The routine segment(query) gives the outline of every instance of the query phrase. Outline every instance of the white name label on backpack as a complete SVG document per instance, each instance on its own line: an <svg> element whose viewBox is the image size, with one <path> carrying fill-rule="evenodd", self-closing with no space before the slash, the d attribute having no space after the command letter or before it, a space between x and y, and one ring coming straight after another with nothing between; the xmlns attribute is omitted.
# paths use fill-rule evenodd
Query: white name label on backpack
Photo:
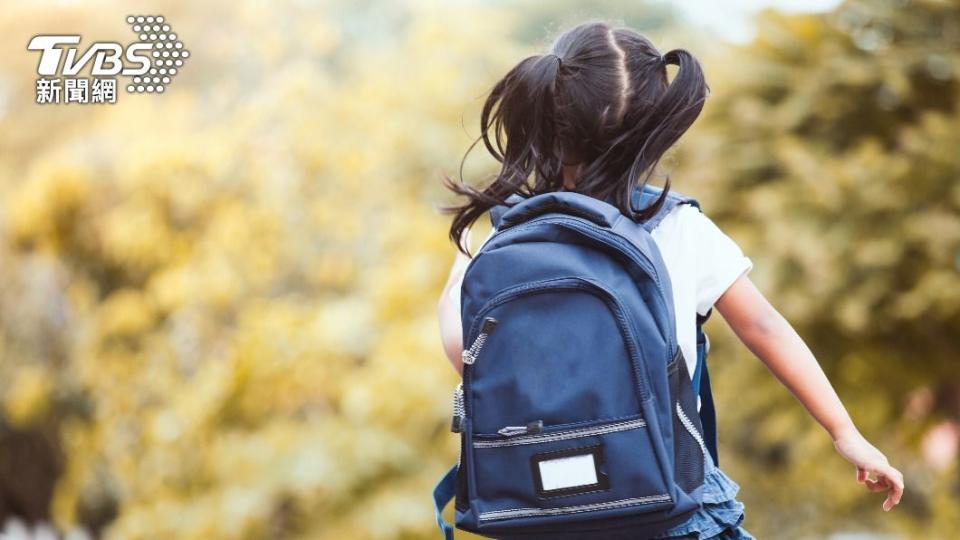
<svg viewBox="0 0 960 540"><path fill-rule="evenodd" d="M592 485L596 485L598 481L594 453L541 461L538 463L543 491L550 491Z"/></svg>
<svg viewBox="0 0 960 540"><path fill-rule="evenodd" d="M594 492L609 489L609 478L606 470L602 443L591 446L570 448L537 453L530 457L534 488L538 496L545 498Z"/></svg>

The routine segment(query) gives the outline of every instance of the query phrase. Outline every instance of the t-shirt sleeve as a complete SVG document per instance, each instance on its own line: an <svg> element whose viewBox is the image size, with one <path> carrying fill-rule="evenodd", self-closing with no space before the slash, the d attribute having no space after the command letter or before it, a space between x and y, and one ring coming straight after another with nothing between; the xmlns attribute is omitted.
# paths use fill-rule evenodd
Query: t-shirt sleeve
<svg viewBox="0 0 960 540"><path fill-rule="evenodd" d="M697 312L701 315L706 315L723 293L739 278L752 269L752 262L742 251L738 244L726 234L707 216L699 211L691 212L690 226L693 234L688 237L696 239L698 254L696 284Z"/></svg>
<svg viewBox="0 0 960 540"><path fill-rule="evenodd" d="M471 260L469 258L457 256L454 265L450 272L456 272L460 274L458 282L454 285L450 287L448 293L450 298L453 300L456 305L460 305L460 298L463 275L462 273ZM495 229L492 229L475 251L477 251L493 236Z"/></svg>

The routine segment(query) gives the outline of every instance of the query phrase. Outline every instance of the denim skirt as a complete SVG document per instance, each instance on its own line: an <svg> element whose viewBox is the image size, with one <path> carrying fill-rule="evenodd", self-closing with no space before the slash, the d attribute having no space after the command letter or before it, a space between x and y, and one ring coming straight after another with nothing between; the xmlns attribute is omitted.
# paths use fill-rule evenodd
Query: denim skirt
<svg viewBox="0 0 960 540"><path fill-rule="evenodd" d="M735 498L739 490L739 485L716 466L708 452L707 457L708 461L704 478L705 486L702 508L687 520L653 538L656 539L693 540L756 540L741 524L744 519L744 504Z"/></svg>

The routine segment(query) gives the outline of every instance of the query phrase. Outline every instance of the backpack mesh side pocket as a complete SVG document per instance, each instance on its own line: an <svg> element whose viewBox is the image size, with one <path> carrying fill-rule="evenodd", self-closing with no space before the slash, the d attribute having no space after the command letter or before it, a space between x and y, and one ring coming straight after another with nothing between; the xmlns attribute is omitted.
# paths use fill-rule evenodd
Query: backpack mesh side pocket
<svg viewBox="0 0 960 540"><path fill-rule="evenodd" d="M675 473L675 481L685 492L691 492L703 483L707 451L703 438L703 431L697 409L697 403L690 378L682 352L678 348L677 355L668 367L672 403L674 411L673 418Z"/></svg>

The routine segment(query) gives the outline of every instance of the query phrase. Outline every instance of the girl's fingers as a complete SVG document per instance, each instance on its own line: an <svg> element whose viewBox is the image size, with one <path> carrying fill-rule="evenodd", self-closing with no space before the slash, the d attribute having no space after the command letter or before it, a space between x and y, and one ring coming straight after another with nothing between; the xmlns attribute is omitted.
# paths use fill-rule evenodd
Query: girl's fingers
<svg viewBox="0 0 960 540"><path fill-rule="evenodd" d="M894 502L895 498L892 491L888 495L883 504L883 510L888 511L892 509L892 508L898 503Z"/></svg>
<svg viewBox="0 0 960 540"><path fill-rule="evenodd" d="M869 470L858 468L857 475L857 480L865 486L870 492L879 492L888 491L887 496L882 505L883 511L889 511L900 502L904 489L903 475L896 469L888 465ZM876 476L876 480L869 478L869 472L873 472Z"/></svg>
<svg viewBox="0 0 960 540"><path fill-rule="evenodd" d="M886 491L888 488L887 484L882 480L877 480L867 479L865 482L866 487L872 492L877 492Z"/></svg>
<svg viewBox="0 0 960 540"><path fill-rule="evenodd" d="M903 476L898 470L890 466L886 466L883 470L877 472L878 480L875 482L867 480L872 482L876 485L881 486L881 490L889 490L888 494L883 504L883 510L888 511L900 502L904 489ZM871 491L880 491L874 489L870 487Z"/></svg>
<svg viewBox="0 0 960 540"><path fill-rule="evenodd" d="M904 482L902 473L896 469L888 466L887 476L891 484L891 490L886 500L890 502L888 510L899 503L902 497L904 489Z"/></svg>

